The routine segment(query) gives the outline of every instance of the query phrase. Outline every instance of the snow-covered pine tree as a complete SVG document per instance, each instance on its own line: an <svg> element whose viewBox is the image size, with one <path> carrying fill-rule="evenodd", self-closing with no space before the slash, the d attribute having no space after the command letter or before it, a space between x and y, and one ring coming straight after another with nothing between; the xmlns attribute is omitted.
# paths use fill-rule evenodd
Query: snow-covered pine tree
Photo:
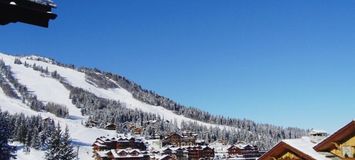
<svg viewBox="0 0 355 160"><path fill-rule="evenodd" d="M76 152L75 154L74 149L71 143L71 139L69 134L69 130L67 126L65 129L65 131L61 139L59 155L60 160L73 160L76 156Z"/></svg>
<svg viewBox="0 0 355 160"><path fill-rule="evenodd" d="M7 117L6 119L6 114L1 113L1 109L0 112L0 159L3 160L8 160L11 158L15 157L12 153L14 152L14 148L10 146L9 147L8 140L9 138L11 133L9 129L9 123Z"/></svg>
<svg viewBox="0 0 355 160"><path fill-rule="evenodd" d="M26 134L25 141L25 143L26 147L30 147L31 146L32 138L33 135L32 134L30 131L30 128L28 128L28 130Z"/></svg>
<svg viewBox="0 0 355 160"><path fill-rule="evenodd" d="M59 124L58 124L55 130L52 134L48 141L48 148L45 153L45 159L48 160L60 160L60 154L59 154L61 142L61 129Z"/></svg>
<svg viewBox="0 0 355 160"><path fill-rule="evenodd" d="M31 147L35 148L36 149L40 149L41 147L41 140L39 135L38 130L37 128L34 128L33 133L33 137L31 141Z"/></svg>

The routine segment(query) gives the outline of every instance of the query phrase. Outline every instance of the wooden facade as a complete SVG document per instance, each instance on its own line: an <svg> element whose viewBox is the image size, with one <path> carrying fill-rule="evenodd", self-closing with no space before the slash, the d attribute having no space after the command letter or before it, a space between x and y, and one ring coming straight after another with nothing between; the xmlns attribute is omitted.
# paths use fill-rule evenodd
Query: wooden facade
<svg viewBox="0 0 355 160"><path fill-rule="evenodd" d="M162 151L162 155L167 155L172 157L177 160L187 160L188 158L188 152L186 148L176 147L174 148L167 148Z"/></svg>
<svg viewBox="0 0 355 160"><path fill-rule="evenodd" d="M181 146L182 138L182 136L176 133L173 133L164 138L163 142L163 146L166 145L168 145Z"/></svg>
<svg viewBox="0 0 355 160"><path fill-rule="evenodd" d="M104 159L108 157L110 160L110 154L111 154L115 155L113 151L120 150L117 154L123 157L123 154L125 154L124 149L134 149L128 154L131 155L131 156L138 152L135 151L145 151L147 148L145 144L142 140L133 138L121 137L108 138L103 136L96 139L96 140L92 146L93 147L93 151L96 157L100 159ZM108 152L109 151L110 151L112 152ZM106 154L107 151L108 153Z"/></svg>
<svg viewBox="0 0 355 160"><path fill-rule="evenodd" d="M167 145L182 146L191 146L196 144L197 137L196 135L191 133L187 134L182 134L182 135L175 133L171 133L171 134L164 138L163 141L163 146Z"/></svg>
<svg viewBox="0 0 355 160"><path fill-rule="evenodd" d="M105 127L105 129L110 130L116 130L116 126L117 127L115 124L111 123L109 125L108 123Z"/></svg>
<svg viewBox="0 0 355 160"><path fill-rule="evenodd" d="M190 160L209 159L213 159L215 155L215 153L214 149L207 146L190 146L188 147L181 147L167 148L162 151L163 156L164 155L168 155L178 160Z"/></svg>
<svg viewBox="0 0 355 160"><path fill-rule="evenodd" d="M191 160L208 159L213 159L215 155L215 153L214 149L211 148L207 146L195 146L191 147L187 147L188 155L188 159Z"/></svg>
<svg viewBox="0 0 355 160"><path fill-rule="evenodd" d="M230 157L241 156L245 158L256 157L260 157L263 153L264 152L260 152L257 146L255 146L247 144L236 144L238 145L233 145L227 149L229 158Z"/></svg>

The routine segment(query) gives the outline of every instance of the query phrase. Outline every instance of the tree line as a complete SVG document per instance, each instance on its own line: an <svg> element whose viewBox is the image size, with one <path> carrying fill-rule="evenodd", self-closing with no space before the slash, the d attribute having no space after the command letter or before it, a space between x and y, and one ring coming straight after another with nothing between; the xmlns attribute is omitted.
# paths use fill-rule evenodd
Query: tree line
<svg viewBox="0 0 355 160"><path fill-rule="evenodd" d="M69 134L69 131L67 127L62 132L60 125L55 123L52 119L48 118L44 119L40 116L32 116L28 117L23 114L19 114L11 115L7 112L2 112L0 109L0 159L7 160L11 158L16 158L15 154L16 148L9 145L9 141L17 141L24 144L24 151L30 152L29 148L31 147L35 149L45 151L45 160L51 160L55 159L60 160L71 160L75 158L77 154L74 151Z"/></svg>

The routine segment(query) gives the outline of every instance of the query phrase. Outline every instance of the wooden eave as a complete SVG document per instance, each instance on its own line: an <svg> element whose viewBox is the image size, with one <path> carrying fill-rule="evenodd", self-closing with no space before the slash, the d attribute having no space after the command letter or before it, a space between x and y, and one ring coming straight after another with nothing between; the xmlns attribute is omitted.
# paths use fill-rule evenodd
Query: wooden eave
<svg viewBox="0 0 355 160"><path fill-rule="evenodd" d="M272 160L274 156L276 158L277 158L288 152L292 153L301 158L305 160L317 160L293 147L282 141L281 141L269 151L262 155L258 160Z"/></svg>
<svg viewBox="0 0 355 160"><path fill-rule="evenodd" d="M341 143L354 136L355 136L355 120L354 120L328 137L321 142L317 144L314 148L317 152L329 151L337 147L335 145L334 143Z"/></svg>
<svg viewBox="0 0 355 160"><path fill-rule="evenodd" d="M51 5L47 5L34 2L27 0L0 0L0 23L1 25L5 25L9 23L13 23L20 22L26 23L43 27L48 27L49 20L53 20L58 16L50 11L56 6Z"/></svg>

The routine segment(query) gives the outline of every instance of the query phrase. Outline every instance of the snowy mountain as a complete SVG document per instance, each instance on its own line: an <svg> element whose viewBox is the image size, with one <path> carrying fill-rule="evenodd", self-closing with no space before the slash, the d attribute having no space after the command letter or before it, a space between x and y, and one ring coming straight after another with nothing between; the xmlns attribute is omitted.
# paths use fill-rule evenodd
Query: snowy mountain
<svg viewBox="0 0 355 160"><path fill-rule="evenodd" d="M1 66L0 79L1 84L0 93L0 107L2 111L6 111L11 114L22 113L28 116L40 115L44 118L50 117L63 126L68 126L74 145L80 146L79 159L92 159L92 152L91 145L97 137L105 135L115 135L116 131L104 129L106 124L111 123L117 124L117 131L125 131L125 124L132 123L145 129L143 135L162 134L173 131L192 130L199 133L199 138L211 141L223 139L231 143L238 141L246 141L263 147L267 149L281 139L301 137L306 131L295 128L284 128L266 124L258 124L251 121L228 118L213 115L195 108L186 107L148 90L143 89L137 84L119 75L88 68L76 68L72 65L66 65L51 59L38 56L15 56L0 53ZM43 158L44 152L34 150L30 156L19 152L18 159L24 159ZM88 122L95 121L88 128ZM146 123L147 122L157 122L156 124Z"/></svg>

